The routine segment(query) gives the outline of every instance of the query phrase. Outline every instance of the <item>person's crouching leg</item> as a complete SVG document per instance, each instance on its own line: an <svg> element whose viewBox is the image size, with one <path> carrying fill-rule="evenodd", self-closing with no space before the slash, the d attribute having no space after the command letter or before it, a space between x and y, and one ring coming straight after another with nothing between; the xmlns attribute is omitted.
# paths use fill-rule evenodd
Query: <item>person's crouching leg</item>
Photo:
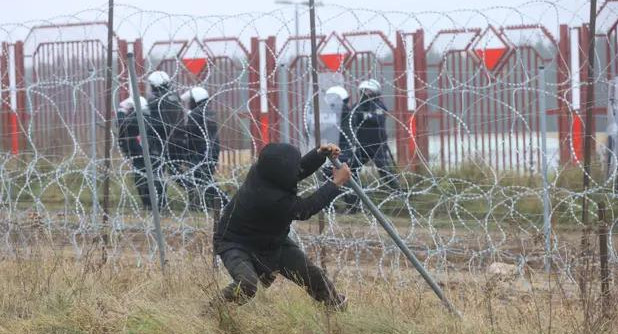
<svg viewBox="0 0 618 334"><path fill-rule="evenodd" d="M288 279L305 288L311 297L317 301L323 303L328 309L338 311L344 311L347 307L347 300L344 295L337 293L333 283L329 280L324 272L312 263L298 247L294 245L286 245L282 253L280 263L282 269L281 274Z"/></svg>
<svg viewBox="0 0 618 334"><path fill-rule="evenodd" d="M234 281L222 290L222 296L225 301L230 302L234 302L238 304L244 304L256 295L259 278L251 260L250 255L243 251L238 249L231 249L226 251L221 255L224 265L232 277Z"/></svg>

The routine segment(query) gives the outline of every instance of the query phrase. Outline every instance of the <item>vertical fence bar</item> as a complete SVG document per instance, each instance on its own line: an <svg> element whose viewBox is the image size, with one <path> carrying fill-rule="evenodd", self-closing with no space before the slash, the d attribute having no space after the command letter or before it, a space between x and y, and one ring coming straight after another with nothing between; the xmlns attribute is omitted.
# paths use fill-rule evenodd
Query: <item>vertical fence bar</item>
<svg viewBox="0 0 618 334"><path fill-rule="evenodd" d="M281 117L279 108L278 83L278 77L275 72L277 55L276 54L276 36L269 36L265 42L266 52L266 65L267 87L267 100L269 105L268 110L269 141L273 142L277 142L280 140L281 136L279 128Z"/></svg>
<svg viewBox="0 0 618 334"><path fill-rule="evenodd" d="M92 117L90 130L91 140L91 160L90 164L91 172L90 170L92 191L92 226L98 230L97 218L98 214L97 176L97 126L96 122L97 116L97 109L95 87L94 87L96 83L95 78L96 73L94 68L90 69L91 72L89 85L89 93L91 101L91 117Z"/></svg>
<svg viewBox="0 0 618 334"><path fill-rule="evenodd" d="M607 320L610 320L612 311L611 302L612 296L610 290L611 275L608 263L609 259L608 241L609 231L606 216L605 202L600 202L598 208L599 226L598 230L599 244L600 272L601 303L602 313L603 317Z"/></svg>
<svg viewBox="0 0 618 334"><path fill-rule="evenodd" d="M427 97L428 99L427 85L427 65L424 38L424 31L420 29L414 33L413 38L414 44L413 48L414 52L414 64L416 111L414 118L417 131L416 145L416 149L413 162L414 166L414 170L418 171L422 165L422 161L429 159L428 123Z"/></svg>
<svg viewBox="0 0 618 334"><path fill-rule="evenodd" d="M253 37L251 40L251 50L249 62L249 71L248 75L249 79L249 105L251 122L250 123L250 130L252 138L255 144L251 146L255 157L261 150L264 144L260 127L261 122L260 121L261 117L260 112L261 106L260 95L260 62L259 51L260 43L258 37Z"/></svg>
<svg viewBox="0 0 618 334"><path fill-rule="evenodd" d="M540 66L538 71L539 81L538 95L539 97L539 115L541 139L541 163L543 187L543 216L544 224L545 246L545 269L548 274L551 270L552 255L551 242L551 216L550 218L551 207L549 195L548 168L547 161L547 141L546 110L546 99L545 70L543 66Z"/></svg>
<svg viewBox="0 0 618 334"><path fill-rule="evenodd" d="M110 179L111 157L111 117L113 98L112 84L113 74L113 34L114 2L113 0L109 0L108 7L107 36L106 74L105 81L105 128L104 161L105 165L104 169L103 188L103 226L106 226L109 218L110 194Z"/></svg>
<svg viewBox="0 0 618 334"><path fill-rule="evenodd" d="M10 122L10 116L11 109L10 102L10 93L9 86L10 88L9 67L9 48L8 43L2 41L0 51L0 109L2 120L2 136L1 134L2 141L0 144L1 150L9 150L10 128L9 124ZM9 93L5 99L5 91Z"/></svg>
<svg viewBox="0 0 618 334"><path fill-rule="evenodd" d="M407 82L405 66L406 52L405 44L403 39L403 35L401 31L397 31L396 36L396 45L394 53L394 84L395 106L395 115L397 120L396 129L396 136L397 158L399 166L407 165L409 162L409 150L406 144L406 138L409 134L406 127L409 123L406 119L407 109L406 111Z"/></svg>
<svg viewBox="0 0 618 334"><path fill-rule="evenodd" d="M569 129L569 101L571 101L570 84L570 73L569 69L570 59L570 42L569 27L566 25L560 25L560 37L558 47L558 51L556 55L557 71L558 97L557 105L558 113L559 138L560 164L564 165L570 160Z"/></svg>
<svg viewBox="0 0 618 334"><path fill-rule="evenodd" d="M27 110L26 101L26 91L24 55L24 46L22 41L17 41L14 46L14 60L15 82L14 84L16 92L15 94L16 98L16 108L15 112L18 123L21 123L21 127L23 130L26 125L29 129L30 115L25 111ZM15 137L12 139L17 141L18 148L23 149L23 144L21 147L19 143L29 143L26 131L20 131L18 127Z"/></svg>
<svg viewBox="0 0 618 334"><path fill-rule="evenodd" d="M287 73L288 73L288 67L283 64L279 64L279 74L278 76L281 88L279 94L279 111L282 115L282 119L281 130L282 134L281 138L283 143L290 144L290 123L289 90L289 85Z"/></svg>

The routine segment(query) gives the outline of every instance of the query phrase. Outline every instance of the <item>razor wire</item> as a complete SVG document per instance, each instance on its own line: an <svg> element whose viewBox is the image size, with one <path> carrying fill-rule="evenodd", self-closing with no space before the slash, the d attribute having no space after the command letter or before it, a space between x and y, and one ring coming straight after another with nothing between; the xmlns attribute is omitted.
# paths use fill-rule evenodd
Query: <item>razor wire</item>
<svg viewBox="0 0 618 334"><path fill-rule="evenodd" d="M586 196L610 203L609 210L616 209L616 157L602 133L610 120L606 113L612 76L618 75L617 2L608 0L599 11L594 97L597 130L594 140L596 161L604 176L594 175L592 186L584 194L575 176L584 169L580 159L578 117L583 121L584 53L582 25L586 20L579 8L566 8L561 1L530 1L519 6L440 12L393 12L328 5L317 9L318 38L323 61L321 91L336 83L345 87L356 102L358 82L376 78L384 88L382 97L387 107L389 148L399 186L392 190L371 163L362 169L360 179L363 189L392 220L404 239L432 270L479 270L495 261L534 266L543 259L542 187L539 174L542 153L549 159L552 228L552 257L555 267L569 277L580 259L574 242L581 228L581 197ZM118 149L117 124L112 121L111 202L109 224L103 227L99 203L92 204L93 193L100 193L104 164L105 102L103 98L106 7L100 7L49 20L0 25L2 48L2 126L4 143L18 136L19 148L4 144L0 167L0 189L2 252L11 255L37 243L46 243L80 257L92 246L94 236L105 235L109 259L133 255L137 264L156 260L156 252L150 212L141 209L132 176L132 164ZM288 10L232 15L178 15L119 5L115 9L113 115L129 93L124 52L143 53L141 95L149 94L145 78L152 70L166 70L179 94L198 85L210 91L209 107L216 112L222 151L214 182L206 185L195 177L196 166L186 166L174 173L158 170L169 198L162 223L169 253L183 254L207 247L219 207L207 207L202 199L198 210L191 210L185 185L218 188L230 197L238 190L267 132L274 142L284 137L304 151L311 148L310 40L302 34L295 37L293 16ZM303 247L340 270L347 270L361 277L407 266L396 248L361 204L359 213L346 212L343 199L352 191L348 188L325 210L326 230L316 235L314 223L295 222L292 234ZM550 152L540 152L539 101L543 97L549 104ZM615 244L616 214L610 212L610 249L612 262L618 261ZM299 196L315 190L323 180L316 176L300 184ZM546 87L539 87L538 68L543 65L547 74ZM571 50L560 50L562 37L567 35ZM559 52L568 51L571 57L560 64ZM490 51L498 54L496 63L488 63ZM403 122L421 116L426 124ZM308 8L301 10L300 19L308 22ZM20 74L19 47L24 58Z"/></svg>

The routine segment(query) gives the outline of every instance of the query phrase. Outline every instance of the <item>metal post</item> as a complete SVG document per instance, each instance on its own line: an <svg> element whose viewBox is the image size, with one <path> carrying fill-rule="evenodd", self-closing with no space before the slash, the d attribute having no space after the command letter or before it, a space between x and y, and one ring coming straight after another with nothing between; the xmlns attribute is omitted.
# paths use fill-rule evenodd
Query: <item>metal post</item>
<svg viewBox="0 0 618 334"><path fill-rule="evenodd" d="M315 23L315 0L309 0L310 12L310 18L311 40L311 50L312 82L313 107L314 119L315 144L317 148L321 144L320 127L319 93L318 71L317 56L317 47Z"/></svg>
<svg viewBox="0 0 618 334"><path fill-rule="evenodd" d="M109 209L110 177L109 177L111 165L111 115L113 99L112 85L113 69L113 18L114 0L109 0L108 5L107 39L107 44L105 88L106 109L105 112L105 129L104 162L105 166L104 170L103 187L103 224L105 227L109 217Z"/></svg>
<svg viewBox="0 0 618 334"><path fill-rule="evenodd" d="M616 172L618 169L618 77L616 77L610 81L608 92L608 133L608 142L607 175L608 180L613 177L614 179L612 183L614 190L618 186Z"/></svg>
<svg viewBox="0 0 618 334"><path fill-rule="evenodd" d="M280 94L281 108L280 112L283 117L282 130L282 142L290 144L290 117L289 100L288 102L289 94L289 84L287 78L288 69L284 64L280 64L280 83L281 87Z"/></svg>
<svg viewBox="0 0 618 334"><path fill-rule="evenodd" d="M551 242L551 236L552 230L550 213L551 211L551 205L549 195L548 170L547 155L547 140L546 109L545 71L544 66L539 66L539 94L541 145L541 159L543 194L543 217L545 241L545 269L548 274L551 270L552 255Z"/></svg>
<svg viewBox="0 0 618 334"><path fill-rule="evenodd" d="M297 57L299 54L299 48L300 50L299 43L299 39L298 41L299 33L299 3L295 3L294 5L295 9L295 34L296 38L295 45L295 50Z"/></svg>
<svg viewBox="0 0 618 334"><path fill-rule="evenodd" d="M149 193L153 217L153 223L155 230L157 243L159 251L161 269L164 274L165 272L165 247L160 222L160 218L156 190L154 184L154 179L152 163L150 158L149 145L144 118L141 106L141 102L139 96L138 91L137 77L135 67L135 59L132 53L128 53L127 56L129 71L129 77L133 101L134 103L134 109L137 114L138 125L145 163Z"/></svg>
<svg viewBox="0 0 618 334"><path fill-rule="evenodd" d="M449 311L458 316L461 317L460 313L455 307L447 298L442 290L401 238L400 237L390 221L388 219L369 198L363 191L359 184L352 177L348 182L348 186L350 186L365 205L386 231L406 257L421 275L441 301L442 301ZM331 159L331 161L336 168L341 168L342 164L338 159Z"/></svg>
<svg viewBox="0 0 618 334"><path fill-rule="evenodd" d="M97 129L96 123L97 117L97 113L95 89L96 80L95 79L95 69L90 69L89 96L90 94L92 114L91 115L92 119L91 124L91 155L90 172L92 188L92 226L98 228L97 224L98 208L97 179L97 139L96 131Z"/></svg>
<svg viewBox="0 0 618 334"><path fill-rule="evenodd" d="M321 143L320 124L319 95L318 69L317 54L317 47L315 23L315 0L309 0L310 12L311 50L312 82L313 104L314 122L315 146L319 147ZM318 218L318 231L320 235L323 233L325 226L324 216L321 212ZM321 258L323 259L325 254L323 246L320 243L320 248ZM322 259L322 267L325 269L324 261Z"/></svg>
<svg viewBox="0 0 618 334"><path fill-rule="evenodd" d="M599 225L598 233L599 239L600 274L602 315L608 321L611 317L611 295L609 286L610 284L611 276L608 263L609 258L608 245L608 237L609 231L606 219L606 211L604 202L600 202L598 207Z"/></svg>
<svg viewBox="0 0 618 334"><path fill-rule="evenodd" d="M582 215L582 222L587 228L589 215L588 210L588 196L585 195L589 188L591 173L591 162L592 140L593 107L594 101L593 97L594 91L594 62L595 54L596 24L597 0L591 0L590 5L589 33L588 40L587 66L586 99L584 103L586 113L585 118L584 154L583 196Z"/></svg>

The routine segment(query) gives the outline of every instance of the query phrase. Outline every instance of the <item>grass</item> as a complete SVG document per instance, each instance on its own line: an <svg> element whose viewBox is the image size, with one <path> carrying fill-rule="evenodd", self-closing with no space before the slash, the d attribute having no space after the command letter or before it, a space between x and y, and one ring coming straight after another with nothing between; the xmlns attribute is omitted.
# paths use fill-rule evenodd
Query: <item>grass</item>
<svg viewBox="0 0 618 334"><path fill-rule="evenodd" d="M553 288L537 282L544 277L531 275L501 281L482 273L440 275L440 281L463 314L463 320L449 315L424 283L418 280L418 274L408 269L402 269L396 273L413 280L403 285L396 279L394 270L386 268L386 278L371 279L369 274L360 280L353 274L338 274L336 285L349 296L350 306L346 313L329 313L316 304L299 288L281 278L268 290L260 290L256 298L245 306L224 305L210 311L205 305L229 279L222 271L211 268L209 258L193 254L171 255L167 275L163 276L154 264L138 267L121 258L104 264L99 262L96 250L78 260L62 253L41 249L31 249L26 253L0 262L0 333L299 333L437 333L583 333L581 310L572 285L560 277L551 277ZM610 333L618 324L614 314L609 321L600 321L591 333Z"/></svg>
<svg viewBox="0 0 618 334"><path fill-rule="evenodd" d="M576 284L565 277L535 274L533 268L525 268L523 276L500 278L488 276L479 265L473 273L455 258L437 277L463 315L461 320L448 314L415 271L404 268L390 268L391 262L383 264L384 273L378 272L376 259L368 257L357 266L352 258L344 258L339 268L330 268L338 287L349 296L351 304L348 312L332 314L318 306L300 289L281 278L268 290L261 290L253 301L242 307L228 305L207 311L206 304L229 279L223 270L213 268L207 251L184 247L182 252L169 254L168 274L162 275L153 261L138 262L122 252L104 263L95 243L78 259L72 250L51 248L46 245L63 243L36 239L36 245L9 249L0 260L0 333L333 333L462 333L610 333L618 326L615 304L607 317L601 317L595 272L589 276L591 291L585 292L592 302L584 304ZM408 197L420 220L432 218L433 227L449 229L453 212L459 212L463 220L480 223L491 208L491 220L506 228L510 222L510 206L518 213L536 223L541 221L541 201L537 195L521 192L521 186L540 190L540 178L504 173L495 178L490 170L471 165L450 172L436 171L430 179L425 175L405 175L411 189L431 188L428 192ZM9 202L19 201L17 210L32 208L33 197L41 201L48 211L79 205L86 211L90 204L90 192L85 183L83 170L76 169L57 178L56 166L37 166L38 174L28 182L30 188L18 198L13 197ZM572 216L580 214L578 207L569 212L574 201L557 205L558 200L581 187L581 171L572 169L550 178L556 185L551 195L556 210L557 232L575 231ZM116 173L112 183L112 207L117 207L122 191L135 193L130 177ZM410 224L408 211L401 211L401 202L391 201L382 206L404 230ZM337 215L340 226L362 228L365 217L359 214L355 216ZM12 176L2 182L10 183L14 190L25 184L25 178ZM377 203L388 195L384 190L369 193ZM530 235L513 237L513 242L532 242ZM172 189L172 196L178 202L182 194ZM595 194L594 201L606 200L602 194ZM618 212L618 203L607 201L616 208L610 213ZM209 239L196 247L208 248ZM297 227L308 228L316 224L310 222ZM514 227L521 224L512 216ZM142 246L136 238L131 245ZM601 174L594 168L595 180ZM195 215L195 221L206 220ZM471 229L481 228L473 223ZM164 224L179 223L168 220ZM183 217L183 223L192 224Z"/></svg>

